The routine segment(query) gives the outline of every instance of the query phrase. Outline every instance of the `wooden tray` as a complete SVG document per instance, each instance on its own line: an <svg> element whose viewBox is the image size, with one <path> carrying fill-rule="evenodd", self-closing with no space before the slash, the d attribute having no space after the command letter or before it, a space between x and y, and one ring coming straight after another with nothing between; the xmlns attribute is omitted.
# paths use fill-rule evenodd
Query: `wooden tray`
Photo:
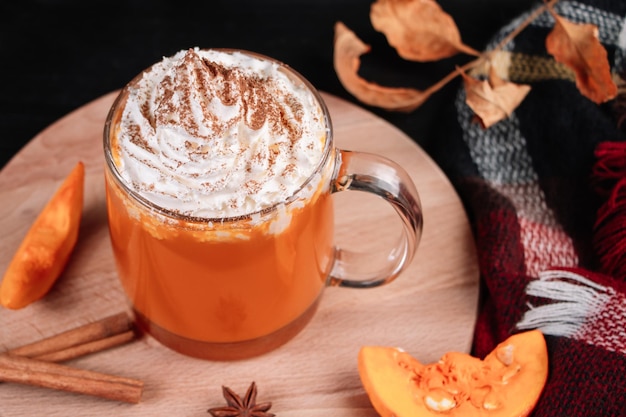
<svg viewBox="0 0 626 417"><path fill-rule="evenodd" d="M347 149L375 152L395 160L407 169L420 191L425 219L423 235L416 257L408 270L388 286L372 289L327 288L316 316L300 335L274 352L253 359L234 362L213 362L186 357L166 349L150 337L70 362L73 366L140 379L146 384L140 404L129 404L41 388L5 383L0 385L0 417L29 416L206 416L208 408L225 405L220 386L227 385L242 396L251 382L256 380L259 400L273 402L271 411L281 417L334 416L377 417L362 387L357 370L357 353L361 345L389 345L402 347L423 362L432 362L448 351L469 351L478 302L478 268L473 238L461 202L444 174L416 143L387 122L343 100L324 94L333 119L337 146ZM69 114L39 134L0 171L0 273L4 272L19 243L47 200L77 161L82 160L86 167L85 205L78 245L64 274L45 298L19 311L0 309L0 351L22 345L127 309L126 302L117 278L108 237L104 198L102 140L103 123L116 91L100 98ZM376 197L354 192L337 194L337 241L365 250L394 241L400 224L391 209Z"/></svg>

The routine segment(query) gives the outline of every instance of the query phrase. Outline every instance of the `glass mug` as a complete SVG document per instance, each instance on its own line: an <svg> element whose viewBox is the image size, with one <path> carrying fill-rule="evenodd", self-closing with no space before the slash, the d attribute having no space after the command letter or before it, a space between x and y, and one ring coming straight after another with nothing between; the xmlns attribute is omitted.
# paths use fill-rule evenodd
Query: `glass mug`
<svg viewBox="0 0 626 417"><path fill-rule="evenodd" d="M298 334L313 317L325 288L329 286L368 288L390 283L410 264L420 240L422 228L422 214L418 192L409 175L396 163L377 155L339 149L334 146L330 114L320 94L308 81L288 66L268 57L247 51L219 50L224 53L236 53L271 62L296 85L309 91L323 115L319 122L325 132L323 151L314 171L292 195L258 211L234 217L214 218L190 217L161 206L140 193L122 177L113 149L130 87L137 84L140 74L123 88L110 109L104 128L105 177L107 210L111 242L119 278L139 327L167 347L189 356L213 360L232 360L256 356L277 348ZM384 261L366 271L362 269L372 256L336 247L334 243L335 217L332 194L347 190L364 191L381 197L392 205L403 225L401 236Z"/></svg>

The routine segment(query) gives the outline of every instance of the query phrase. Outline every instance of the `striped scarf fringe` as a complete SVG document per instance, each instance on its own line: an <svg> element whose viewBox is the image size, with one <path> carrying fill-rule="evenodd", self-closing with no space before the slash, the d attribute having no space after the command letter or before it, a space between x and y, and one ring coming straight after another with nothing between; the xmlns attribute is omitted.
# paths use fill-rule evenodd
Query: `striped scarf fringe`
<svg viewBox="0 0 626 417"><path fill-rule="evenodd" d="M548 335L566 337L626 355L626 294L617 291L613 286L600 284L594 274L580 268L554 269L541 272L538 278L527 285L526 292L528 296L538 301L535 305L528 303L529 308L517 325L519 330L538 329Z"/></svg>

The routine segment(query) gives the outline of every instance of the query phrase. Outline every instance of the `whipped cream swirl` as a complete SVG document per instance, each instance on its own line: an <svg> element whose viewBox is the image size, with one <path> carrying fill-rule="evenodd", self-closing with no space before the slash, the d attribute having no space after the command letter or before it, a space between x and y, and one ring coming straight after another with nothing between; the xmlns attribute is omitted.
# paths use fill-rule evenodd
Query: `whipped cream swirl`
<svg viewBox="0 0 626 417"><path fill-rule="evenodd" d="M118 171L129 186L154 204L186 216L208 218L236 217L258 211L283 201L295 193L315 171L322 158L328 128L322 108L311 90L296 78L286 74L285 69L275 62L242 52L217 50L205 50L196 48L182 51L157 63L143 73L129 88L117 134L112 140L112 148Z"/></svg>

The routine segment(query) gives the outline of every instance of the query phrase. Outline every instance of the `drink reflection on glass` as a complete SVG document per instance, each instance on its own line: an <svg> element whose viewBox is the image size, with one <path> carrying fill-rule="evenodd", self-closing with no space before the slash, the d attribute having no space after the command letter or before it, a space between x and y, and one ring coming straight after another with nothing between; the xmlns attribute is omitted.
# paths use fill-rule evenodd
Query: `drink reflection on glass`
<svg viewBox="0 0 626 417"><path fill-rule="evenodd" d="M238 50L207 50L195 48L183 51L164 59L136 77L121 92L109 112L104 131L105 173L110 234L120 280L134 311L138 324L164 345L190 356L211 359L237 359L261 354L280 346L298 333L313 316L324 288L330 285L364 288L389 283L410 263L420 238L422 222L418 193L407 174L393 162L375 155L339 150L334 147L330 115L318 92L303 78L287 66L262 55ZM356 267L364 257L333 246L334 220L332 193L349 189L367 191L382 197L392 204L403 223L403 235L397 247L392 248L383 264L364 274Z"/></svg>

